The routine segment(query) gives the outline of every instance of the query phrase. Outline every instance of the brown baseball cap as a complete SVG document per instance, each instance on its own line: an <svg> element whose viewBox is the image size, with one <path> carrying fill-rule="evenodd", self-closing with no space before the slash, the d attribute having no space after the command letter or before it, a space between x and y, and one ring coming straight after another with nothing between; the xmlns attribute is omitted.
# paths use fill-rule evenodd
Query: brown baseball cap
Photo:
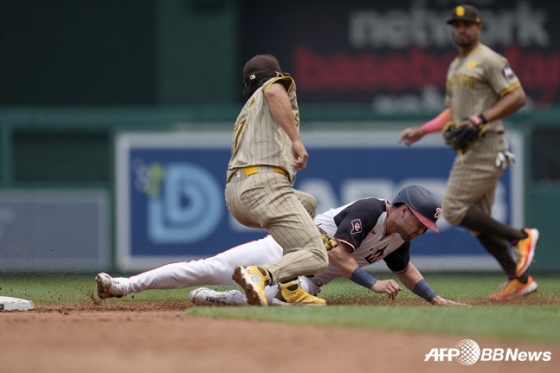
<svg viewBox="0 0 560 373"><path fill-rule="evenodd" d="M479 10L471 5L459 5L452 10L450 19L447 20L447 24L452 24L453 22L460 21L472 22L475 23L480 24L482 23Z"/></svg>
<svg viewBox="0 0 560 373"><path fill-rule="evenodd" d="M264 78L271 77L275 77L278 73L286 75L288 74L282 72L280 65L278 61L273 55L267 54L260 54L262 55L257 55L249 60L245 65L242 72L243 76L243 80L245 84L248 84L255 81L258 81Z"/></svg>

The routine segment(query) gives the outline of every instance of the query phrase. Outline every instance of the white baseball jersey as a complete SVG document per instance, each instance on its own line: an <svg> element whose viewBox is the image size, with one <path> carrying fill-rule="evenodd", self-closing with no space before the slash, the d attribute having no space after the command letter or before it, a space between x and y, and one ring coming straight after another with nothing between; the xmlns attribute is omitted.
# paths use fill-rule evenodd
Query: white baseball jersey
<svg viewBox="0 0 560 373"><path fill-rule="evenodd" d="M328 233L353 248L352 256L360 266L366 266L383 259L390 270L397 273L405 270L409 262L409 253L410 243L403 241L399 234L385 235L389 201L373 198L365 198L326 212L317 216L314 222ZM262 239L249 242L232 248L213 257L194 261L171 263L129 278L117 278L125 286L128 293L135 293L150 289L178 289L192 286L215 285L234 285L232 274L235 266L262 265L283 256L283 248L269 235ZM313 276L303 276L299 278L303 289L314 295L320 293L320 287L341 276L337 268L330 264L325 270ZM266 287L267 300L271 302L276 290L276 286Z"/></svg>
<svg viewBox="0 0 560 373"><path fill-rule="evenodd" d="M410 259L409 253L410 243L404 241L397 232L386 236L386 221L390 204L385 200L374 198L365 198L326 212L317 216L315 220L316 224L340 241L350 246L354 250L351 254L361 268L384 259L389 269L396 273L405 271ZM313 277L314 281L319 285L324 285L341 276L340 271L330 263L327 268Z"/></svg>

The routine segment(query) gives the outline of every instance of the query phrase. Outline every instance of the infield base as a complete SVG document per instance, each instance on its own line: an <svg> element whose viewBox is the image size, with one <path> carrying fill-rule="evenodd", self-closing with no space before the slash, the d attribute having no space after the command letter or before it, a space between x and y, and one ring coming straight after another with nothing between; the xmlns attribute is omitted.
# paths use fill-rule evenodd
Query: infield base
<svg viewBox="0 0 560 373"><path fill-rule="evenodd" d="M25 311L27 310L34 309L34 305L32 301L18 298L2 296L0 296L0 311L4 311L21 310Z"/></svg>

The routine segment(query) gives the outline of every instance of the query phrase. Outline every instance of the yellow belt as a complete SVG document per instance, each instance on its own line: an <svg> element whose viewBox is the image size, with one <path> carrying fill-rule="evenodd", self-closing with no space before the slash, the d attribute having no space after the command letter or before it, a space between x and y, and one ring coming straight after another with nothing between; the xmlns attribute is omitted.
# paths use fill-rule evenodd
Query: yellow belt
<svg viewBox="0 0 560 373"><path fill-rule="evenodd" d="M251 166L243 168L243 170L246 176L249 176L255 174L259 172L259 167L255 166ZM287 175L287 172L283 169L278 167L272 166L273 167L269 167L274 170L274 171L283 175Z"/></svg>

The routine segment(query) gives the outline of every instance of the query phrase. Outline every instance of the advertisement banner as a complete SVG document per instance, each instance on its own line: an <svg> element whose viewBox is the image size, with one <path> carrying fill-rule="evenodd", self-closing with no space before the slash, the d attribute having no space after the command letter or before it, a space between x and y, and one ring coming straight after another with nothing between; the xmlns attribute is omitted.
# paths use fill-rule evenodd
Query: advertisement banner
<svg viewBox="0 0 560 373"><path fill-rule="evenodd" d="M0 270L8 273L31 272L52 272L78 273L105 270L109 264L110 251L109 212L109 197L104 190L78 190L72 191L60 189L54 190L0 190Z"/></svg>
<svg viewBox="0 0 560 373"><path fill-rule="evenodd" d="M305 1L287 0L271 11L268 2L249 0L243 2L243 17L248 21L243 23L242 41L243 51L241 65L256 54L270 53L278 58L284 71L291 73L295 78L300 103L370 103L375 110L389 112L440 110L444 104L446 72L450 63L457 55L457 49L452 39L451 28L446 22L453 8L463 2L448 0L398 0L387 2L363 0L337 1ZM528 97L527 107L545 107L560 102L560 29L555 26L553 15L560 12L560 2L544 0L480 0L468 2L480 9L483 27L480 40L508 59L513 70L520 79Z"/></svg>
<svg viewBox="0 0 560 373"><path fill-rule="evenodd" d="M117 204L117 267L124 271L140 271L171 262L208 257L245 242L263 237L267 231L243 227L232 218L225 204L224 195L226 167L230 156L231 133L122 133L117 138L116 198ZM429 137L411 147L397 144L398 132L363 132L307 133L304 137L310 160L306 169L298 173L295 188L311 194L317 199L317 213L369 196L391 200L404 185L419 184L430 189L441 198L455 153L444 145L439 136ZM451 225L442 217L438 223L441 234L430 232L412 242L412 260L421 269L446 271L457 269L480 270L497 270L498 266L469 233ZM523 224L523 150L521 138L517 133L509 133L508 139L518 161L513 168L506 170L499 183L493 213L497 219L521 228ZM383 265L376 265L375 270L386 270Z"/></svg>

